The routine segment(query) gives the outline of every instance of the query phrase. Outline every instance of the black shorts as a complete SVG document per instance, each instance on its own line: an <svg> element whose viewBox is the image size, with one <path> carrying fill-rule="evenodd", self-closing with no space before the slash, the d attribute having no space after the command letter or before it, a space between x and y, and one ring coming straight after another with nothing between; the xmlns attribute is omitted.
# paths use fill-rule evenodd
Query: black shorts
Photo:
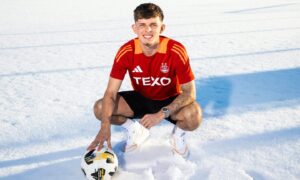
<svg viewBox="0 0 300 180"><path fill-rule="evenodd" d="M139 93L135 91L123 91L117 93L124 98L127 103L134 113L134 116L130 118L141 118L146 114L150 114L155 113L159 111L164 107L170 104L178 95L170 97L164 100L152 100L145 97ZM174 124L176 124L176 121L171 119L170 117L165 119Z"/></svg>

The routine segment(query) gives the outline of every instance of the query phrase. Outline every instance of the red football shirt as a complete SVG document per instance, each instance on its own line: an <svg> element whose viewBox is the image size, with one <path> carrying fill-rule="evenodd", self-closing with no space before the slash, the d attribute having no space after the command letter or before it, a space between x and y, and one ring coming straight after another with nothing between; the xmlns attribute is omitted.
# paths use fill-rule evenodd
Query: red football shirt
<svg viewBox="0 0 300 180"><path fill-rule="evenodd" d="M134 91L137 91L147 98L155 100L162 100L181 93L180 85L194 80L194 76L189 63L189 58L183 45L173 40L161 35L159 49L153 56L149 57L145 56L142 51L140 42L137 38L129 41L120 48L116 55L110 76L117 79L123 80L126 73L128 71Z"/></svg>

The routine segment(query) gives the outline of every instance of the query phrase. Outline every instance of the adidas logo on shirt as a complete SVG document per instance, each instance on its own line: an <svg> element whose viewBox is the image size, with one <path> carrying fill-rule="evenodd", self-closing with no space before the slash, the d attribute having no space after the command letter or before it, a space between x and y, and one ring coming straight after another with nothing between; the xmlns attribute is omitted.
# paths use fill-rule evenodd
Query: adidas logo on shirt
<svg viewBox="0 0 300 180"><path fill-rule="evenodd" d="M132 72L135 73L142 73L143 72L140 66L138 66L140 65L136 66Z"/></svg>

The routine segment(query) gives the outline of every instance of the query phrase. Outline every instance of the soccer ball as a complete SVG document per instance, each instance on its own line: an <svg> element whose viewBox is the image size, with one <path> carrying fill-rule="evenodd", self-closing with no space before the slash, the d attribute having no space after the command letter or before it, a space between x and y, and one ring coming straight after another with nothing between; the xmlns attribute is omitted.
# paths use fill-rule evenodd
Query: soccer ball
<svg viewBox="0 0 300 180"><path fill-rule="evenodd" d="M117 170L118 168L118 159L115 153L110 149L106 147L103 147L100 151L92 150L85 153L82 159L81 164L81 168L85 176L88 180L107 180L111 179L111 178Z"/></svg>

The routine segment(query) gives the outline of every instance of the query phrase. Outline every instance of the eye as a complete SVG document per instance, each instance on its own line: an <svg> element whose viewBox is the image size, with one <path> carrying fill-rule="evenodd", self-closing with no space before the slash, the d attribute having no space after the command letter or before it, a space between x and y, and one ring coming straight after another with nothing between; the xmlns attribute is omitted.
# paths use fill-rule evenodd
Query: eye
<svg viewBox="0 0 300 180"><path fill-rule="evenodd" d="M157 28L158 26L158 24L154 23L156 24L152 24L150 25L151 27L152 28Z"/></svg>
<svg viewBox="0 0 300 180"><path fill-rule="evenodd" d="M145 28L145 24L138 24L138 28Z"/></svg>

